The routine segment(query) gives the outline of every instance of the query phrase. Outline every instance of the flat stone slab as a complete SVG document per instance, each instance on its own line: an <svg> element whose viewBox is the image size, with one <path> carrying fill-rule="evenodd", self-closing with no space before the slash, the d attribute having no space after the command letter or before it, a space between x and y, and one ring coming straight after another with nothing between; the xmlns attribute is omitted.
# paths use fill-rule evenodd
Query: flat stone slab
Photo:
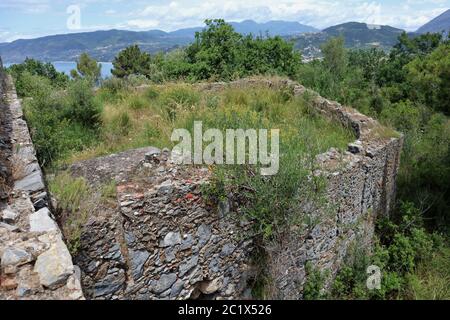
<svg viewBox="0 0 450 320"><path fill-rule="evenodd" d="M17 190L23 191L34 192L45 189L45 185L44 184L42 175L40 171L37 171L18 181L14 184L14 189Z"/></svg>
<svg viewBox="0 0 450 320"><path fill-rule="evenodd" d="M30 230L30 232L43 232L58 231L59 229L56 223L50 216L50 212L48 208L44 208L34 213L29 216Z"/></svg>
<svg viewBox="0 0 450 320"><path fill-rule="evenodd" d="M31 262L33 259L30 253L22 249L13 247L10 247L6 248L1 257L1 266L3 267L14 266L18 266Z"/></svg>
<svg viewBox="0 0 450 320"><path fill-rule="evenodd" d="M74 268L71 256L64 242L59 238L51 246L49 250L40 255L37 259L34 270L39 276L40 281L43 286L47 288L54 289L66 284L67 279L74 274Z"/></svg>
<svg viewBox="0 0 450 320"><path fill-rule="evenodd" d="M76 177L84 177L90 184L95 185L112 181L120 182L127 179L140 165L145 160L146 154L160 153L159 148L149 147L131 150L116 154L84 161L73 164L69 169L72 174Z"/></svg>

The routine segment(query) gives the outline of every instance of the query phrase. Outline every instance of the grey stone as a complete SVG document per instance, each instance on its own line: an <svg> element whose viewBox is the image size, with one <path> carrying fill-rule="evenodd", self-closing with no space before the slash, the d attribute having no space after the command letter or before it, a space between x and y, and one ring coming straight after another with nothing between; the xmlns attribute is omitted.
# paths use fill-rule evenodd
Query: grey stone
<svg viewBox="0 0 450 320"><path fill-rule="evenodd" d="M182 290L184 286L184 282L181 280L177 280L172 287L170 293L170 298L175 298L179 295Z"/></svg>
<svg viewBox="0 0 450 320"><path fill-rule="evenodd" d="M179 232L169 232L165 237L162 243L162 247L166 247L173 246L179 244L183 243L182 242L181 236Z"/></svg>
<svg viewBox="0 0 450 320"><path fill-rule="evenodd" d="M167 180L162 183L159 188L159 192L163 194L168 194L172 193L173 189L173 185L171 180Z"/></svg>
<svg viewBox="0 0 450 320"><path fill-rule="evenodd" d="M122 289L125 283L125 276L123 272L121 274L117 275L109 275L101 280L100 282L95 283L93 290L93 296L94 298L101 297L113 294Z"/></svg>
<svg viewBox="0 0 450 320"><path fill-rule="evenodd" d="M218 291L220 288L222 284L223 279L219 278L218 278L211 281L206 281L201 284L199 290L204 294L208 294L206 295L212 294Z"/></svg>
<svg viewBox="0 0 450 320"><path fill-rule="evenodd" d="M127 244L128 245L132 245L136 240L136 238L132 232L125 232L125 240Z"/></svg>
<svg viewBox="0 0 450 320"><path fill-rule="evenodd" d="M22 298L31 294L32 292L31 288L27 287L28 286L19 285L16 290L16 292L17 296Z"/></svg>
<svg viewBox="0 0 450 320"><path fill-rule="evenodd" d="M10 225L2 222L0 222L0 228L2 228L8 230L10 232L15 232L19 231L19 228L15 226Z"/></svg>
<svg viewBox="0 0 450 320"><path fill-rule="evenodd" d="M224 217L229 214L231 209L230 208L230 204L228 200L225 200L220 202L218 208L219 217L223 218Z"/></svg>
<svg viewBox="0 0 450 320"><path fill-rule="evenodd" d="M45 189L45 187L42 176L41 171L36 171L23 179L16 182L13 189L18 190L25 191L34 192Z"/></svg>
<svg viewBox="0 0 450 320"><path fill-rule="evenodd" d="M348 151L353 154L357 154L362 153L363 149L362 145L355 143L350 143L348 146Z"/></svg>
<svg viewBox="0 0 450 320"><path fill-rule="evenodd" d="M1 216L3 220L4 221L8 223L15 223L19 215L20 214L14 211L9 208L6 209L1 212Z"/></svg>
<svg viewBox="0 0 450 320"><path fill-rule="evenodd" d="M129 250L130 256L131 257L132 271L133 278L136 280L140 278L142 276L143 272L143 268L150 255L151 254L146 251L139 251Z"/></svg>
<svg viewBox="0 0 450 320"><path fill-rule="evenodd" d="M176 253L179 251L174 247L169 247L165 249L165 261L167 262L171 262L176 259Z"/></svg>
<svg viewBox="0 0 450 320"><path fill-rule="evenodd" d="M192 248L192 247L194 243L194 239L192 235L190 234L188 234L183 240L181 246L180 245L180 250L186 250Z"/></svg>
<svg viewBox="0 0 450 320"><path fill-rule="evenodd" d="M200 266L199 266L195 268L194 271L191 272L189 276L189 283L192 285L196 284L204 279L202 272L202 270Z"/></svg>
<svg viewBox="0 0 450 320"><path fill-rule="evenodd" d="M197 232L197 236L199 237L199 246L202 247L208 242L211 237L212 232L211 231L211 227L205 224L201 224L203 225L200 225Z"/></svg>
<svg viewBox="0 0 450 320"><path fill-rule="evenodd" d="M179 273L180 277L182 277L187 273L197 266L199 257L197 256L195 256L191 258L186 262L180 265L179 269Z"/></svg>
<svg viewBox="0 0 450 320"><path fill-rule="evenodd" d="M109 250L107 254L103 257L106 259L122 261L122 254L120 248L120 247L116 242Z"/></svg>
<svg viewBox="0 0 450 320"><path fill-rule="evenodd" d="M30 232L41 232L58 231L59 229L56 223L50 216L50 212L47 207L42 209L34 213L29 216L30 230Z"/></svg>
<svg viewBox="0 0 450 320"><path fill-rule="evenodd" d="M154 148L154 150L152 150L146 153L145 156L145 162L150 163L157 161L157 158L160 156L161 152L159 149Z"/></svg>
<svg viewBox="0 0 450 320"><path fill-rule="evenodd" d="M231 255L234 251L236 248L236 246L235 245L231 243L228 243L224 245L220 254L221 257L225 257Z"/></svg>
<svg viewBox="0 0 450 320"><path fill-rule="evenodd" d="M42 192L35 196L33 196L33 205L36 210L39 210L43 208L48 206L47 199L48 199L48 195L46 192Z"/></svg>
<svg viewBox="0 0 450 320"><path fill-rule="evenodd" d="M177 275L174 273L170 273L172 274L163 274L157 282L154 288L154 292L158 294L160 294L171 288L174 283L175 283L177 279Z"/></svg>
<svg viewBox="0 0 450 320"><path fill-rule="evenodd" d="M62 240L59 238L51 245L50 249L45 252L38 257L35 265L34 270L39 276L40 281L43 286L52 289L54 289L64 285L68 277L74 274L74 268L71 256L66 246Z"/></svg>
<svg viewBox="0 0 450 320"><path fill-rule="evenodd" d="M215 273L219 272L220 268L219 270L219 260L217 258L213 258L213 260L212 258L209 264L209 268L211 272Z"/></svg>
<svg viewBox="0 0 450 320"><path fill-rule="evenodd" d="M22 249L13 247L8 247L3 253L1 257L1 265L2 267L13 266L18 266L31 262L33 259L31 255L26 251Z"/></svg>

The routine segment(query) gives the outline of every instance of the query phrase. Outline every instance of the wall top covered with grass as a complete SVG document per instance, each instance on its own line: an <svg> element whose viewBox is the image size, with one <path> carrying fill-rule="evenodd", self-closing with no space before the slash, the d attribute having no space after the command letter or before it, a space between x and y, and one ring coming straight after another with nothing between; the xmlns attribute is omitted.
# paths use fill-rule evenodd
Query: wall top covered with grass
<svg viewBox="0 0 450 320"><path fill-rule="evenodd" d="M289 225L267 224L271 215L253 215L245 209L249 187L224 184L225 190L219 190L223 180L210 168L179 166L174 163L168 150L162 151L149 147L79 162L70 166L70 170L57 176L51 184L63 212L63 226L75 262L81 269L83 287L88 299L170 299L207 298L224 299L250 297L285 299L298 299L315 297L328 289L333 278L354 247L369 249L372 243L375 221L378 216L389 214L395 195L396 178L403 136L354 110L323 98L289 80L252 78L228 83L211 83L196 85L206 95L212 92L220 94L230 88L250 92L250 88L256 86L265 90L286 90L309 101L312 108L307 110L316 117L327 118L352 130L356 140L336 148L326 147L326 153L314 154L313 166L297 167L297 171L306 170L307 175L300 176L305 183L298 197L294 194L284 215ZM319 285L312 285L318 278L323 279ZM228 99L245 99L237 95ZM328 137L315 136L320 141ZM277 228L269 233L267 227ZM78 190L84 195L80 200ZM145 108L138 108L141 115Z"/></svg>

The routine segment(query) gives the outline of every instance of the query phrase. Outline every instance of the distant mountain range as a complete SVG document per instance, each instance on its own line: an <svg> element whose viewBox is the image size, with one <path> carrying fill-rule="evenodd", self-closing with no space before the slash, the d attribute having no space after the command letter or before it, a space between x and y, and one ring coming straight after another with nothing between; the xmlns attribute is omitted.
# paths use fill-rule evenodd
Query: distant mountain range
<svg viewBox="0 0 450 320"><path fill-rule="evenodd" d="M277 35L282 36L286 36L299 34L313 32L319 32L320 30L313 27L296 22L282 21L271 21L264 23L258 23L252 20L247 20L240 22L229 22L237 32L246 35L250 34L257 35L266 35L266 33L273 36ZM171 35L192 38L192 40L195 36L195 33L202 30L204 28L201 27L182 29L170 33Z"/></svg>
<svg viewBox="0 0 450 320"><path fill-rule="evenodd" d="M112 61L119 51L133 44L138 44L142 50L152 53L161 52L167 52L176 48L185 46L192 42L197 31L201 31L204 27L195 27L169 32L155 30L139 32L120 30L99 31L49 36L35 39L19 40L9 43L0 43L0 55L5 63L14 63L21 62L28 57L46 61L75 61L81 53L86 52L99 61ZM310 59L320 56L320 46L331 37L343 35L347 48L364 48L377 47L388 51L396 42L403 30L387 26L369 25L364 23L350 22L330 27L321 31L313 27L296 22L278 21L270 21L266 23L258 23L251 20L231 23L237 32L244 34L281 36L290 41L294 42L296 48L301 50L306 59ZM416 33L437 32L450 29L450 9L419 29Z"/></svg>
<svg viewBox="0 0 450 320"><path fill-rule="evenodd" d="M189 44L194 39L196 31L201 31L204 27L197 27L168 32L157 30L138 32L119 30L100 31L49 36L35 39L19 40L9 43L0 43L0 54L5 62L22 62L25 58L29 57L45 61L74 61L81 53L86 52L99 61L112 61L119 51L133 44L138 44L144 50L151 53L164 52ZM231 23L237 32L244 34L265 35L265 34L285 36L318 31L314 28L297 22L275 21L260 24L250 20L238 23L234 22Z"/></svg>
<svg viewBox="0 0 450 320"><path fill-rule="evenodd" d="M421 34L429 32L432 33L436 33L444 31L447 35L449 33L450 29L450 9L449 9L417 30L416 32Z"/></svg>

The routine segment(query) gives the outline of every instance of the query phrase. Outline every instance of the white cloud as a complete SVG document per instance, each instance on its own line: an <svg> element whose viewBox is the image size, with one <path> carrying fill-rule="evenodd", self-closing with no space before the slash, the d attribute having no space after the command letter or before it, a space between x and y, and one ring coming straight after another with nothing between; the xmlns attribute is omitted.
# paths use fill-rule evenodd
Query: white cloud
<svg viewBox="0 0 450 320"><path fill-rule="evenodd" d="M135 20L131 20L127 21L127 26L138 29L145 29L154 28L159 26L159 22L157 20L133 19Z"/></svg>
<svg viewBox="0 0 450 320"><path fill-rule="evenodd" d="M250 0L245 1L239 0L232 0L226 1L218 0L200 1L195 0L191 1L174 1L163 4L154 4L143 7L131 13L132 21L138 19L141 26L145 26L147 19L149 25L167 30L172 30L182 27L196 26L202 24L204 19L220 17L232 21L238 21L246 19L252 19L259 22L271 20L285 20L296 21L321 28L349 21L356 21L374 24L390 24L394 26L411 30L417 28L445 10L444 7L424 10L419 10L413 7L418 2L433 2L435 6L450 2L446 0L409 0L395 4L383 4L379 1L369 1L347 0L342 1L316 0L268 0L264 1Z"/></svg>

